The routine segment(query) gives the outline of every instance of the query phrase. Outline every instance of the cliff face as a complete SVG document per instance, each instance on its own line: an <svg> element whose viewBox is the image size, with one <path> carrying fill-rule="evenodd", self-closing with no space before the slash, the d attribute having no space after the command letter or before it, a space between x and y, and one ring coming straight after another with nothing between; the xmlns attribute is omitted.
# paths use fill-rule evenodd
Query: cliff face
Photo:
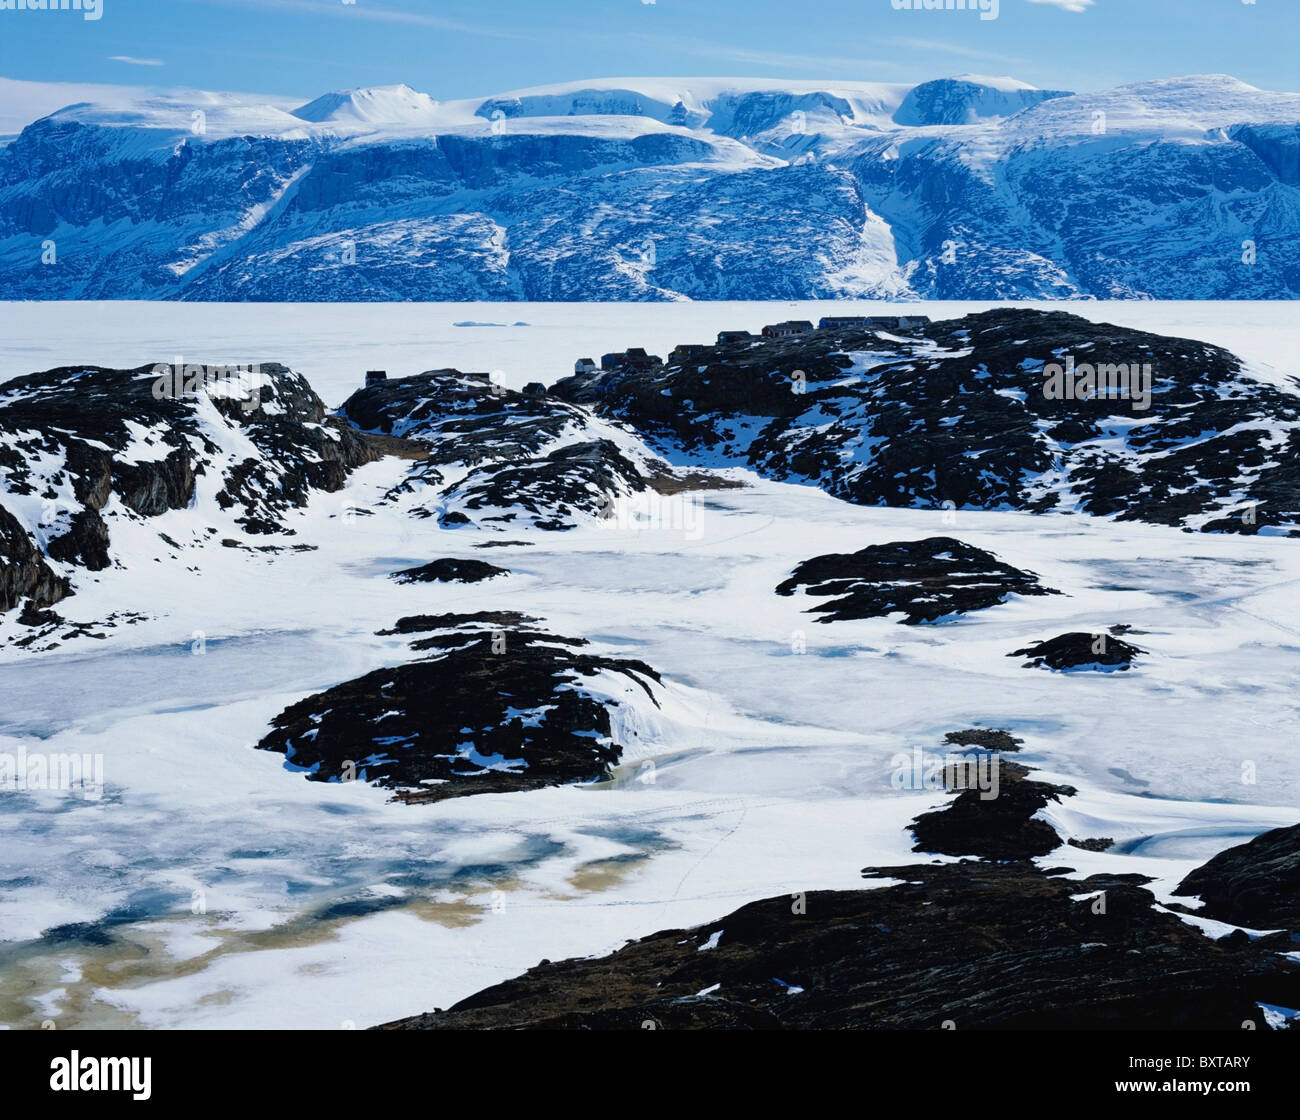
<svg viewBox="0 0 1300 1120"><path fill-rule="evenodd" d="M111 527L199 504L230 512L237 527L250 534L279 532L285 511L303 506L312 490L337 491L352 469L380 455L356 429L326 418L324 405L301 376L278 364L247 371L244 383L215 379L209 384L167 382L180 392L156 394L157 366L124 370L71 366L6 381L0 414L0 608L9 611L25 599L43 608L71 593L68 579L50 569L47 558L71 569L104 570L115 562Z"/></svg>
<svg viewBox="0 0 1300 1120"><path fill-rule="evenodd" d="M13 609L25 600L30 600L36 607L44 607L60 600L69 592L67 582L52 571L24 528L4 507L0 505L0 612Z"/></svg>

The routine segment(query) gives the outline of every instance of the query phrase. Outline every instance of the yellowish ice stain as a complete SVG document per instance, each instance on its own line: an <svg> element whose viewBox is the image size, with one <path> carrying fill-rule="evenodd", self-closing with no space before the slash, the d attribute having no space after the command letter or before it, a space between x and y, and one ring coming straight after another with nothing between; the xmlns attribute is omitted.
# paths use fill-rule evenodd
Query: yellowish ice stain
<svg viewBox="0 0 1300 1120"><path fill-rule="evenodd" d="M178 959L167 950L168 938L148 922L115 927L111 944L101 946L33 943L15 951L0 972L0 1022L14 1029L63 1029L144 1029L136 1011L113 1004L108 993L201 974L223 958L242 953L310 947L336 941L342 929L371 915L350 916L321 920L304 913L267 930L225 929L220 913L160 920L171 926L180 921L193 921L214 944L206 951ZM509 906L508 895L526 890L523 880L510 876L492 882L457 899L412 897L393 909L452 930L468 928L491 916L495 905ZM620 885L641 868L647 857L596 860L578 866L567 879L575 894L546 894L552 900L570 900L580 894L596 894ZM230 1006L238 1000L239 991L223 987L200 996L195 1004L206 1007ZM334 966L328 961L314 961L299 965L296 971L305 976L328 975Z"/></svg>
<svg viewBox="0 0 1300 1120"><path fill-rule="evenodd" d="M648 856L638 856L634 858L625 858L598 860L580 865L567 880L578 893L599 893L623 884L648 862Z"/></svg>

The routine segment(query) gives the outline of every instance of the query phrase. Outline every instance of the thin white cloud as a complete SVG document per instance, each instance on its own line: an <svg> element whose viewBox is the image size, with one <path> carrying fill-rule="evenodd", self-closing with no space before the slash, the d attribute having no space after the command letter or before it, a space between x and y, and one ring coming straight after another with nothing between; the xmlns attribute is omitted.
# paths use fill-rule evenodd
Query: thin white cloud
<svg viewBox="0 0 1300 1120"><path fill-rule="evenodd" d="M361 3L341 3L337 0L188 0L194 2L265 11L278 11L337 17L414 26L500 39L522 39L528 38L495 25L470 24L437 16L414 12L374 8Z"/></svg>
<svg viewBox="0 0 1300 1120"><path fill-rule="evenodd" d="M1022 59L932 39L901 36L891 36L875 40L877 42L912 49L951 54L967 58L1015 63L1024 62Z"/></svg>
<svg viewBox="0 0 1300 1120"><path fill-rule="evenodd" d="M897 65L889 60L876 60L860 57L839 57L816 54L804 54L759 50L723 45L684 42L678 45L679 52L694 57L711 58L744 64L794 71L803 71L814 73L828 69L843 70L854 70Z"/></svg>
<svg viewBox="0 0 1300 1120"><path fill-rule="evenodd" d="M874 58L863 55L832 55L817 53L796 53L734 45L705 40L643 32L617 35L601 32L576 31L575 35L586 41L614 46L634 41L653 48L666 57L686 57L708 59L814 76L826 80L852 73L856 80L888 80L890 76L909 78L915 67L895 58ZM943 50L946 46L923 39L899 39L889 38L875 43L931 50ZM950 53L988 61L1013 62L1017 60L976 50L952 47Z"/></svg>
<svg viewBox="0 0 1300 1120"><path fill-rule="evenodd" d="M150 58L140 58L124 55L115 55L113 56L108 56L108 60L136 66L159 67L165 65L164 61L160 59Z"/></svg>
<svg viewBox="0 0 1300 1120"><path fill-rule="evenodd" d="M1026 0L1030 3L1047 4L1068 12L1081 13L1094 6L1095 0Z"/></svg>

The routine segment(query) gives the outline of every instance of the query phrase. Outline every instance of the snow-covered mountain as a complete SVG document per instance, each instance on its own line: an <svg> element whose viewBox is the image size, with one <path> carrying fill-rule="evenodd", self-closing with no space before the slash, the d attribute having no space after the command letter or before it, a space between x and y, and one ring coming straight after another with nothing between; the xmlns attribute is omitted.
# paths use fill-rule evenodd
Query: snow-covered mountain
<svg viewBox="0 0 1300 1120"><path fill-rule="evenodd" d="M283 99L191 91L103 93L35 120L0 149L0 299L141 298L204 300L635 300L849 298L1296 298L1300 287L1300 94L1267 93L1221 74L1154 81L1088 94L1034 89L1014 80L967 75L915 85L723 79L606 79L441 103L405 86L329 93L297 105Z"/></svg>

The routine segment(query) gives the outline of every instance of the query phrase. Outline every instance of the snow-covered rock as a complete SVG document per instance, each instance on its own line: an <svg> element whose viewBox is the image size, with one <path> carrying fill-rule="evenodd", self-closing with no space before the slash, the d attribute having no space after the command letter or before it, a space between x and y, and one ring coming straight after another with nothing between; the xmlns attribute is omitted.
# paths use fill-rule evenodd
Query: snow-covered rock
<svg viewBox="0 0 1300 1120"><path fill-rule="evenodd" d="M774 479L809 482L854 503L955 511L962 508L1076 511L1208 531L1300 535L1300 399L1295 381L1278 387L1227 351L1208 344L1096 323L1063 313L1005 309L900 329L867 323L819 329L784 339L756 339L710 347L661 367L569 376L551 391L635 428L670 461L748 466Z"/></svg>
<svg viewBox="0 0 1300 1120"><path fill-rule="evenodd" d="M74 366L12 379L0 397L0 609L9 610L25 597L34 609L62 599L80 577L77 572L138 565L147 557L114 547L116 528L138 526L172 511L194 511L185 542L161 533L154 547L175 557L187 548L220 544L251 548L236 538L294 533L283 522L286 511L303 507L313 491L337 491L353 469L380 456L365 435L327 415L323 404L300 375L275 364L235 372L224 368L149 366L129 370Z"/></svg>

